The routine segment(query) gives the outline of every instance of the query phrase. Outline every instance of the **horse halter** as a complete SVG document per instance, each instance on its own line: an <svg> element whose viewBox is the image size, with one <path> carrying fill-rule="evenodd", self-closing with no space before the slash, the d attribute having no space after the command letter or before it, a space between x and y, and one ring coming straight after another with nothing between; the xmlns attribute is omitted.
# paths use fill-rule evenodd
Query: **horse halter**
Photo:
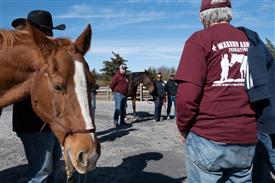
<svg viewBox="0 0 275 183"><path fill-rule="evenodd" d="M52 123L49 125L54 125L63 131L65 134L62 141L62 144L63 148L64 146L65 141L68 136L73 136L74 134L83 133L83 134L88 133L96 133L96 129L95 128L89 129L79 129L75 130L70 128L69 129L65 127L60 123Z"/></svg>
<svg viewBox="0 0 275 183"><path fill-rule="evenodd" d="M79 130L67 129L62 141L62 145L64 148L65 139L69 136L71 135L72 137L74 134L81 133L95 133L96 131L96 129L94 128L92 129L87 129Z"/></svg>

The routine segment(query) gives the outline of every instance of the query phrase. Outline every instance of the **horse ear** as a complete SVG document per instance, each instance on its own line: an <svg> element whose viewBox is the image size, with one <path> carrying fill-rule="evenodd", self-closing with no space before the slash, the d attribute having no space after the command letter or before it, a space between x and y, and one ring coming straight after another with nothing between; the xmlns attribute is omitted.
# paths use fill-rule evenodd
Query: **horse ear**
<svg viewBox="0 0 275 183"><path fill-rule="evenodd" d="M147 72L148 72L146 68L144 71Z"/></svg>
<svg viewBox="0 0 275 183"><path fill-rule="evenodd" d="M74 43L76 46L79 52L80 51L84 56L85 54L88 50L89 50L91 41L92 32L90 24L89 24L82 33L76 40Z"/></svg>
<svg viewBox="0 0 275 183"><path fill-rule="evenodd" d="M26 29L30 30L31 33L32 31L33 38L35 42L40 49L44 57L45 56L46 56L50 54L54 48L54 44L51 40L47 38L47 36L34 27L29 23L27 21L26 25Z"/></svg>

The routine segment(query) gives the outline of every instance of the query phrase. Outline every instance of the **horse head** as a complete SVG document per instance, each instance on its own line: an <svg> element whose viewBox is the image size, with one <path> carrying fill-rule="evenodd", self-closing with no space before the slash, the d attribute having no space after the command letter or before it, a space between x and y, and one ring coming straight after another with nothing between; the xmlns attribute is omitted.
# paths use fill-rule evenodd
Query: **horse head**
<svg viewBox="0 0 275 183"><path fill-rule="evenodd" d="M153 79L153 77L150 72L145 69L143 77L143 82L146 87L151 94L155 91L155 87Z"/></svg>
<svg viewBox="0 0 275 183"><path fill-rule="evenodd" d="M94 81L90 74L88 65L84 58L85 53L89 50L91 39L91 28L89 24L79 37L73 42L67 39L55 38L57 39L50 39L34 28L30 27L34 40L40 50L39 57L42 61L31 79L30 94L33 108L40 118L48 124L62 146L64 151L66 163L70 162L79 173L85 173L95 168L98 159L100 155L100 147L95 132L95 124L92 119L91 92Z"/></svg>

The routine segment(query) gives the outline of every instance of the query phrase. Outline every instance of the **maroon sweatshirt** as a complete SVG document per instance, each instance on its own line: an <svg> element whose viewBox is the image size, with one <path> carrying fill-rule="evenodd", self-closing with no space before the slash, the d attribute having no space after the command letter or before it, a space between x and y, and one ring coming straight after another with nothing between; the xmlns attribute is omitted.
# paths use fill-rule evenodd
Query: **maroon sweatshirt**
<svg viewBox="0 0 275 183"><path fill-rule="evenodd" d="M194 34L187 40L177 72L176 76L176 80L180 83L177 91L176 102L178 131L185 132L191 131L205 138L219 142L234 144L257 143L256 128L256 115L249 102L247 94L244 87L244 74L246 71L245 63L247 59L247 52L249 44L247 38L243 32L228 24L216 24Z"/></svg>
<svg viewBox="0 0 275 183"><path fill-rule="evenodd" d="M114 92L121 93L125 95L127 94L128 86L128 79L127 79L125 74L121 74L119 70L113 77L112 79L111 86L111 90Z"/></svg>

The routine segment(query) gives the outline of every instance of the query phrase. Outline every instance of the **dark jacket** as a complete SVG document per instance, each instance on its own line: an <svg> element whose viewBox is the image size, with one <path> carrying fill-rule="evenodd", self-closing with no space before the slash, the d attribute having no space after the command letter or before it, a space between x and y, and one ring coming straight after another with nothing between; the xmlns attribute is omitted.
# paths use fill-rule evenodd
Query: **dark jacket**
<svg viewBox="0 0 275 183"><path fill-rule="evenodd" d="M121 74L119 70L113 77L112 79L111 86L111 90L114 92L120 93L126 95L128 90L128 79L127 79L125 74Z"/></svg>
<svg viewBox="0 0 275 183"><path fill-rule="evenodd" d="M43 128L42 132L43 131L48 131L50 130L48 126L43 127L44 123L34 112L32 108L31 101L30 99L25 99L27 100L21 101L13 105L13 115L12 119L13 125L13 131L18 132L41 132L39 131Z"/></svg>
<svg viewBox="0 0 275 183"><path fill-rule="evenodd" d="M155 90L153 94L154 97L165 97L166 95L166 90L165 83L161 80L159 81L155 80L154 82L155 86Z"/></svg>
<svg viewBox="0 0 275 183"><path fill-rule="evenodd" d="M275 69L274 58L268 50L264 43L262 42L257 33L244 27L238 28L245 32L250 42L250 46L248 50L248 60L249 70L251 74L253 82L253 88L247 88L247 92L249 96L251 102L255 108L257 112L258 118L257 117L258 125L258 129L263 132L270 134L275 132Z"/></svg>
<svg viewBox="0 0 275 183"><path fill-rule="evenodd" d="M175 96L177 92L177 82L176 84L175 80L173 80L169 79L166 84L167 95L168 94L170 96Z"/></svg>

